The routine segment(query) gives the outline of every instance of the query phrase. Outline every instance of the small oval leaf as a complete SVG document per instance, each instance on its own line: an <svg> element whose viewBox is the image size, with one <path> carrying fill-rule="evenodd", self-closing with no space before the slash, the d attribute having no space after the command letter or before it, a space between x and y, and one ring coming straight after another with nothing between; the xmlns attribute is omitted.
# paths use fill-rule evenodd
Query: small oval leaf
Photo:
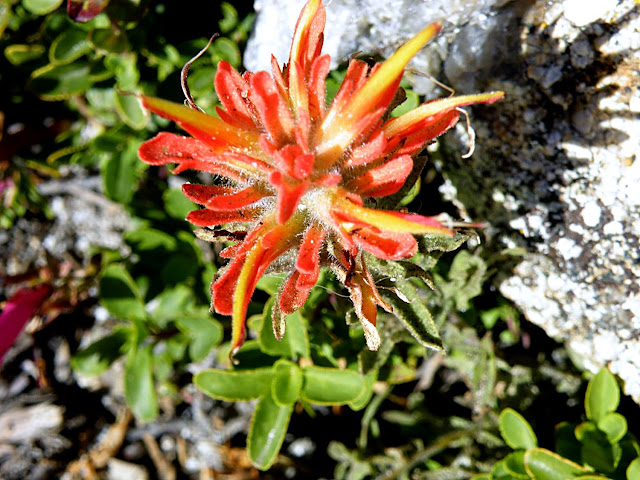
<svg viewBox="0 0 640 480"><path fill-rule="evenodd" d="M598 424L598 429L605 433L609 442L613 444L618 442L623 438L627 431L627 422L625 417L618 413L610 413L601 418Z"/></svg>
<svg viewBox="0 0 640 480"><path fill-rule="evenodd" d="M526 450L524 459L526 471L533 480L569 480L588 473L587 469L556 454L548 450L540 448Z"/></svg>
<svg viewBox="0 0 640 480"><path fill-rule="evenodd" d="M365 386L365 377L352 370L343 370L332 368L326 368L314 366L303 368L304 382L301 394L301 397L308 402L323 405L336 405L349 403L355 401L360 395Z"/></svg>
<svg viewBox="0 0 640 480"><path fill-rule="evenodd" d="M84 349L76 353L71 359L71 366L77 372L87 375L98 375L106 371L113 362L123 355L124 351L124 347L129 339L129 329L121 328L116 330L112 333L96 341Z"/></svg>
<svg viewBox="0 0 640 480"><path fill-rule="evenodd" d="M137 286L128 271L122 265L109 265L103 272L100 282L100 298L101 302L110 313L116 317L122 319L143 319L146 315L144 303L138 290Z"/></svg>
<svg viewBox="0 0 640 480"><path fill-rule="evenodd" d="M267 470L273 464L282 445L287 429L293 408L293 404L286 406L279 406L274 400L268 391L260 400L257 405L253 415L247 441L247 449L251 460L255 467L262 470Z"/></svg>
<svg viewBox="0 0 640 480"><path fill-rule="evenodd" d="M620 460L623 451L618 443L612 444L608 441L606 434L601 431L591 422L585 422L576 428L576 437L581 441L581 457L584 464L592 467L597 471L610 473L615 470Z"/></svg>
<svg viewBox="0 0 640 480"><path fill-rule="evenodd" d="M213 398L230 401L248 401L259 397L270 391L273 374L273 368L260 368L253 370L234 371L213 369L204 370L196 374L193 379L196 386L206 394Z"/></svg>
<svg viewBox="0 0 640 480"><path fill-rule="evenodd" d="M165 211L173 218L183 221L189 212L197 209L197 205L186 197L185 196L180 189L175 188L165 189L162 195L164 203ZM208 284L207 286L207 292L208 290Z"/></svg>
<svg viewBox="0 0 640 480"><path fill-rule="evenodd" d="M301 391L303 380L303 376L302 371L298 365L288 361L280 360L274 366L274 376L271 388L272 397L277 404L282 407L294 404L299 397Z"/></svg>
<svg viewBox="0 0 640 480"><path fill-rule="evenodd" d="M176 320L177 327L184 333L189 336L191 340L189 344L189 356L194 361L200 361L207 355L212 348L222 340L223 336L223 329L220 323L212 318L205 316L187 315Z"/></svg>
<svg viewBox="0 0 640 480"><path fill-rule="evenodd" d="M591 380L588 385L585 398L585 407L587 418L597 423L608 413L615 412L618 406L620 398L620 393L619 388L614 376L606 368L602 368Z"/></svg>
<svg viewBox="0 0 640 480"><path fill-rule="evenodd" d="M62 0L23 0L22 4L26 10L37 15L45 15L52 12L58 8L62 4Z"/></svg>
<svg viewBox="0 0 640 480"><path fill-rule="evenodd" d="M45 52L44 46L36 44L32 45L20 44L14 44L6 47L4 51L6 57L12 65L17 66L38 58Z"/></svg>
<svg viewBox="0 0 640 480"><path fill-rule="evenodd" d="M152 421L158 414L158 405L153 374L153 357L150 345L134 351L130 355L125 366L125 394L127 402L136 418L144 422Z"/></svg>
<svg viewBox="0 0 640 480"><path fill-rule="evenodd" d="M491 473L490 478L493 480L519 480L518 478L510 474L506 468L504 460L494 463Z"/></svg>
<svg viewBox="0 0 640 480"><path fill-rule="evenodd" d="M76 29L69 29L57 37L52 43L49 52L49 59L52 64L67 64L79 58L90 51L90 45L87 39L87 32Z"/></svg>
<svg viewBox="0 0 640 480"><path fill-rule="evenodd" d="M627 469L626 474L627 480L640 480L640 458L636 458L636 459L632 461Z"/></svg>
<svg viewBox="0 0 640 480"><path fill-rule="evenodd" d="M83 62L76 62L66 65L54 65L50 64L37 70L32 73L29 84L30 89L44 100L53 101L65 99L72 95L83 93L89 89L93 83L91 76L91 67L87 64Z"/></svg>
<svg viewBox="0 0 640 480"><path fill-rule="evenodd" d="M524 454L525 452L521 450L510 454L503 460L505 470L514 477L524 479L528 479L529 477L526 471L524 463Z"/></svg>
<svg viewBox="0 0 640 480"><path fill-rule="evenodd" d="M146 109L144 109L140 100L136 95L117 92L115 94L115 100L116 110L121 118L127 125L136 130L140 130L145 127L149 119L149 115Z"/></svg>
<svg viewBox="0 0 640 480"><path fill-rule="evenodd" d="M272 324L272 315L273 301L270 301L265 309L258 338L261 350L270 355L291 357L302 356L306 357L309 356L309 343L306 329L300 312L298 311L286 317L286 332L282 340L278 341L275 337Z"/></svg>
<svg viewBox="0 0 640 480"><path fill-rule="evenodd" d="M517 412L511 408L507 408L501 412L499 419L499 428L502 436L506 443L512 448L516 450L520 449L524 450L537 447L537 439L533 430L527 421Z"/></svg>
<svg viewBox="0 0 640 480"><path fill-rule="evenodd" d="M354 411L358 411L364 408L369 402L373 394L373 388L374 384L377 379L378 375L378 370L372 370L364 376L365 382L365 386L358 397L353 401L349 403L349 407Z"/></svg>

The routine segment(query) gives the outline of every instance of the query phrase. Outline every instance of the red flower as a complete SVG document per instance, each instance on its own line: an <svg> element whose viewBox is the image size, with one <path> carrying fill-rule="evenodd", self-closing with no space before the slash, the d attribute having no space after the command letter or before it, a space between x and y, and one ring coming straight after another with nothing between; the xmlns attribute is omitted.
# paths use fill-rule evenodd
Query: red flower
<svg viewBox="0 0 640 480"><path fill-rule="evenodd" d="M162 133L140 146L140 159L152 165L177 163L176 174L190 168L213 173L228 179L223 186L183 185L184 195L205 208L190 213L187 219L196 225L213 229L232 223L238 243L220 254L232 259L211 285L212 308L220 314L232 316L232 355L242 344L245 337L245 316L250 298L260 277L268 271L288 271L274 308L274 332L279 339L284 333L284 316L302 307L323 266L329 266L349 290L370 349L377 350L379 339L375 326L377 305L388 311L392 308L380 297L363 258L362 251L387 260L411 257L418 250L414 234L453 235L453 231L433 218L365 207L365 200L394 194L403 186L413 168L413 159L427 143L453 126L459 119L459 107L475 103L491 103L503 97L503 92L453 97L430 101L397 118L385 119L408 62L442 27L436 22L416 35L385 62L372 67L360 60L351 60L343 83L331 105L325 107L325 79L329 70L330 56L321 54L326 13L320 0L310 0L301 12L295 31L288 64L281 69L272 57L272 72L238 73L225 61L219 63L214 84L223 108L217 110L219 118L157 98L141 97L146 108L177 123L195 138Z"/></svg>

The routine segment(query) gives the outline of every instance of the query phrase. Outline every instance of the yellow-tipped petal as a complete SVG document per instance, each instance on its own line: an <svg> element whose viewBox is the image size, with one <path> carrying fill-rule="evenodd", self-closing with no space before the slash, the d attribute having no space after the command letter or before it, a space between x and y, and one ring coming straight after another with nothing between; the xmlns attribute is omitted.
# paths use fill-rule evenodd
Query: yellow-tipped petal
<svg viewBox="0 0 640 480"><path fill-rule="evenodd" d="M387 136L390 137L409 128L414 124L426 118L448 110L476 103L492 103L504 97L505 93L501 91L487 93L457 96L436 100L423 104L416 108L396 118L389 120L383 128Z"/></svg>
<svg viewBox="0 0 640 480"><path fill-rule="evenodd" d="M265 252L260 240L258 239L248 254L238 276L236 287L233 296L231 354L232 358L237 352L243 343L246 335L246 313L249 302L255 286L258 265Z"/></svg>
<svg viewBox="0 0 640 480"><path fill-rule="evenodd" d="M257 135L252 132L240 130L215 117L191 108L155 97L141 96L142 104L149 110L163 117L174 121L187 131L196 137L206 142L208 138L213 142L218 142L227 146L236 146L246 148L250 148L256 146L258 141Z"/></svg>
<svg viewBox="0 0 640 480"><path fill-rule="evenodd" d="M320 32L324 29L324 7L320 0L310 0L303 9L298 20L292 41L289 60L289 93L293 110L293 114L297 117L299 108L308 109L308 102L305 81L305 64L307 60L310 36L319 33L312 31L314 21L318 15L322 25Z"/></svg>
<svg viewBox="0 0 640 480"><path fill-rule="evenodd" d="M396 51L389 59L384 62L376 72L367 82L363 88L358 92L348 105L344 112L347 117L359 118L368 113L376 108L375 103L389 86L402 74L405 67L414 56L443 28L439 22L434 22L415 36Z"/></svg>
<svg viewBox="0 0 640 480"><path fill-rule="evenodd" d="M346 213L345 220L345 226L347 226L350 218L387 231L399 233L426 234L437 234L450 236L454 234L453 230L447 228L435 219L415 214L406 214L397 212L371 209L357 205L345 198L336 195L334 198L334 210L338 216L342 212Z"/></svg>
<svg viewBox="0 0 640 480"><path fill-rule="evenodd" d="M293 218L284 225L276 225L275 218L273 215L265 219L263 225L264 229L261 234L253 239L254 243L247 255L238 275L232 302L232 324L231 357L233 357L243 343L246 333L246 315L249 302L258 281L271 263L288 250L291 246L291 238L301 233L302 224L300 218Z"/></svg>
<svg viewBox="0 0 640 480"><path fill-rule="evenodd" d="M354 96L343 109L336 105L332 106L322 126L319 136L319 145L316 151L322 167L330 166L331 162L339 156L339 152L348 148L357 132L352 132L357 121L378 108L382 107L381 102L387 92L388 88L396 82L403 73L404 68L415 55L421 49L443 28L439 22L435 22L420 32L396 51L389 59L384 62L359 91L355 92ZM326 160L322 161L323 156Z"/></svg>

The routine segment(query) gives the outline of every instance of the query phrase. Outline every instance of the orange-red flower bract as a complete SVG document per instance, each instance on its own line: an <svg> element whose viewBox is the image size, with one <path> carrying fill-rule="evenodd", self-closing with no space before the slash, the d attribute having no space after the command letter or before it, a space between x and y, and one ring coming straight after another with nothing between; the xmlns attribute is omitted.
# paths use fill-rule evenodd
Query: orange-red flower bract
<svg viewBox="0 0 640 480"><path fill-rule="evenodd" d="M219 62L214 85L222 106L217 111L219 118L157 98L142 96L144 107L181 125L193 138L163 132L143 144L138 152L142 161L154 165L177 163L176 173L192 168L227 178L223 186L183 185L184 195L205 208L189 213L187 221L212 230L202 235L211 238L231 232L238 243L220 253L231 262L219 272L211 287L212 307L217 313L232 316L232 355L242 344L245 337L245 318L249 300L261 276L270 271L288 272L273 309L274 332L279 339L284 334L284 317L303 306L323 266L329 266L349 291L370 349L376 350L380 342L376 329L377 307L392 309L379 295L361 252L389 261L413 256L417 250L415 235L451 235L455 232L432 217L370 208L365 201L393 194L403 186L414 167L414 158L428 142L450 129L459 119L459 107L475 103L491 103L503 97L502 92L452 97L430 101L399 117L386 119L408 61L442 28L438 22L430 25L397 50L386 62L371 67L361 60L351 60L340 89L329 106L325 106L325 82L330 63L329 55L321 55L326 12L320 0L310 0L302 10L295 30L288 63L282 69L272 57L272 72L238 73L225 61Z"/></svg>

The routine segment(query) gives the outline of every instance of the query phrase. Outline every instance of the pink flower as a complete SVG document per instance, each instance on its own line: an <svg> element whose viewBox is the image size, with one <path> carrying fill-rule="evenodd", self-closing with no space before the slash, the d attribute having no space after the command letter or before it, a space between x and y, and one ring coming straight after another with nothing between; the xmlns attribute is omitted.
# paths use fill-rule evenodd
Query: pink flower
<svg viewBox="0 0 640 480"><path fill-rule="evenodd" d="M177 164L176 173L192 168L227 178L222 186L184 184L184 195L205 208L191 212L187 218L193 224L213 230L205 235L212 238L222 234L218 227L229 224L240 241L220 254L231 260L211 285L212 307L217 313L232 316L232 355L242 344L245 337L245 319L248 303L260 277L268 271L287 271L274 308L274 334L280 339L284 332L284 317L302 307L317 280L321 266L329 266L349 291L370 349L377 349L380 341L375 327L378 306L391 309L378 293L362 252L387 260L411 257L417 250L415 235L451 235L455 232L432 217L370 208L368 200L390 195L401 189L414 167L414 159L429 142L452 127L459 119L459 107L475 103L491 103L503 97L502 92L453 97L430 101L397 118L387 118L407 63L442 27L438 22L430 25L405 44L389 60L371 67L364 61L352 60L338 93L328 108L325 104L325 79L329 71L330 56L321 54L326 11L320 0L310 0L302 10L295 30L288 63L282 69L272 57L272 71L238 74L226 61L219 62L214 85L222 106L217 111L219 118L157 98L141 97L146 108L179 124L192 138L164 132L140 146L139 157L149 165Z"/></svg>

